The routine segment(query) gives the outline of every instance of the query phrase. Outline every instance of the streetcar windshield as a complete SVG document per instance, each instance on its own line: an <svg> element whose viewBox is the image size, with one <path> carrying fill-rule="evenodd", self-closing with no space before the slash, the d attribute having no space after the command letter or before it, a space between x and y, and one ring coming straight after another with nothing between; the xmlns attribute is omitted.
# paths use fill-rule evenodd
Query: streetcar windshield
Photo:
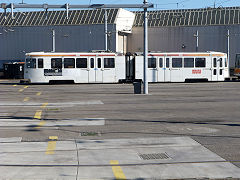
<svg viewBox="0 0 240 180"><path fill-rule="evenodd" d="M240 54L237 54L236 57L235 67L238 68L240 68Z"/></svg>

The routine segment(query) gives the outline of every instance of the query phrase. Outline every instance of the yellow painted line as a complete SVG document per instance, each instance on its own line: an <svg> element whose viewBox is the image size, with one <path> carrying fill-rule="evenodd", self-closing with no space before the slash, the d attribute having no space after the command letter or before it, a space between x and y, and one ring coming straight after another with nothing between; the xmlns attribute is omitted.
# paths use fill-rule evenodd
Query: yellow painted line
<svg viewBox="0 0 240 180"><path fill-rule="evenodd" d="M40 121L40 123L34 128L38 129L42 127L40 126L43 126L47 123L44 121Z"/></svg>
<svg viewBox="0 0 240 180"><path fill-rule="evenodd" d="M40 96L42 92L39 92L35 94L38 96Z"/></svg>
<svg viewBox="0 0 240 180"><path fill-rule="evenodd" d="M56 153L54 151L56 147L56 142L58 138L58 136L49 136L49 137L50 142L49 140L48 145L47 149L45 153L49 155L52 154Z"/></svg>
<svg viewBox="0 0 240 180"><path fill-rule="evenodd" d="M30 86L24 86L24 89L28 88Z"/></svg>
<svg viewBox="0 0 240 180"><path fill-rule="evenodd" d="M42 111L43 110L37 110L34 117L36 119L41 119Z"/></svg>
<svg viewBox="0 0 240 180"><path fill-rule="evenodd" d="M116 160L111 160L110 163L112 166L113 164L112 169L112 170L116 179L119 180L126 180L126 177L123 172L120 166L118 166L119 164L120 163Z"/></svg>
<svg viewBox="0 0 240 180"><path fill-rule="evenodd" d="M23 89L19 89L19 92L23 92L25 90Z"/></svg>
<svg viewBox="0 0 240 180"><path fill-rule="evenodd" d="M30 98L29 97L25 97L27 98L24 98L23 102L24 100L24 102L29 101Z"/></svg>
<svg viewBox="0 0 240 180"><path fill-rule="evenodd" d="M43 103L41 107L41 108L45 108L48 104L49 103Z"/></svg>
<svg viewBox="0 0 240 180"><path fill-rule="evenodd" d="M16 87L18 85L13 85L13 87Z"/></svg>

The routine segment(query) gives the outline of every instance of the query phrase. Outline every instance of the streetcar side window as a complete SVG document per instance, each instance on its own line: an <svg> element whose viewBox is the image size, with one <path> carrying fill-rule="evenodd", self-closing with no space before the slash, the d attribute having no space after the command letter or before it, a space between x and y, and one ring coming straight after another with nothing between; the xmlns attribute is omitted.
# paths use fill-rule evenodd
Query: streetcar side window
<svg viewBox="0 0 240 180"><path fill-rule="evenodd" d="M43 68L43 60L44 59L40 58L38 60L38 68Z"/></svg>
<svg viewBox="0 0 240 180"><path fill-rule="evenodd" d="M64 58L64 68L75 68L75 59L73 58Z"/></svg>
<svg viewBox="0 0 240 180"><path fill-rule="evenodd" d="M184 67L187 68L193 68L194 66L194 58L184 58Z"/></svg>
<svg viewBox="0 0 240 180"><path fill-rule="evenodd" d="M148 58L148 68L156 68L156 58Z"/></svg>
<svg viewBox="0 0 240 180"><path fill-rule="evenodd" d="M195 67L206 67L206 58L195 58Z"/></svg>
<svg viewBox="0 0 240 180"><path fill-rule="evenodd" d="M217 67L217 59L215 57L213 60L213 67Z"/></svg>
<svg viewBox="0 0 240 180"><path fill-rule="evenodd" d="M115 68L115 58L104 58L104 68Z"/></svg>
<svg viewBox="0 0 240 180"><path fill-rule="evenodd" d="M163 68L163 58L159 58L159 67L162 68Z"/></svg>
<svg viewBox="0 0 240 180"><path fill-rule="evenodd" d="M228 67L228 63L227 58L223 58L225 59L225 67Z"/></svg>
<svg viewBox="0 0 240 180"><path fill-rule="evenodd" d="M36 68L36 59L34 58L27 58L26 61L26 67L29 68Z"/></svg>
<svg viewBox="0 0 240 180"><path fill-rule="evenodd" d="M76 67L79 68L87 68L87 58L77 58L76 61Z"/></svg>
<svg viewBox="0 0 240 180"><path fill-rule="evenodd" d="M220 66L221 67L223 67L223 63L222 58L219 58Z"/></svg>
<svg viewBox="0 0 240 180"><path fill-rule="evenodd" d="M94 68L94 58L91 58L90 60L91 68Z"/></svg>
<svg viewBox="0 0 240 180"><path fill-rule="evenodd" d="M54 69L62 69L62 58L51 58L51 68Z"/></svg>
<svg viewBox="0 0 240 180"><path fill-rule="evenodd" d="M101 68L101 58L99 58L97 59L98 67L99 68Z"/></svg>
<svg viewBox="0 0 240 180"><path fill-rule="evenodd" d="M166 58L166 68L169 68L169 58Z"/></svg>
<svg viewBox="0 0 240 180"><path fill-rule="evenodd" d="M182 58L172 58L172 68L182 68Z"/></svg>

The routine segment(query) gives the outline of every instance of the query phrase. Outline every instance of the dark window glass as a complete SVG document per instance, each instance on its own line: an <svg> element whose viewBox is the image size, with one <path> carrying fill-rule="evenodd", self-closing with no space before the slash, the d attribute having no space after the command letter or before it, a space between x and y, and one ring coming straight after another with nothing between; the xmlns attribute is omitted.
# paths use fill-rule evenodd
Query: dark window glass
<svg viewBox="0 0 240 180"><path fill-rule="evenodd" d="M76 67L79 68L87 68L87 58L77 58L76 61Z"/></svg>
<svg viewBox="0 0 240 180"><path fill-rule="evenodd" d="M101 68L101 58L99 58L97 59L98 67L99 68Z"/></svg>
<svg viewBox="0 0 240 180"><path fill-rule="evenodd" d="M90 60L91 68L94 68L94 58L91 58Z"/></svg>
<svg viewBox="0 0 240 180"><path fill-rule="evenodd" d="M163 66L163 58L159 58L159 67L162 68Z"/></svg>
<svg viewBox="0 0 240 180"><path fill-rule="evenodd" d="M169 58L166 58L166 68L169 68Z"/></svg>
<svg viewBox="0 0 240 180"><path fill-rule="evenodd" d="M213 60L213 67L217 67L217 59L215 57Z"/></svg>
<svg viewBox="0 0 240 180"><path fill-rule="evenodd" d="M223 67L223 63L222 58L219 59L220 65L220 67Z"/></svg>
<svg viewBox="0 0 240 180"><path fill-rule="evenodd" d="M43 60L44 59L40 58L38 60L38 68L43 68Z"/></svg>
<svg viewBox="0 0 240 180"><path fill-rule="evenodd" d="M156 68L156 58L148 58L148 68Z"/></svg>
<svg viewBox="0 0 240 180"><path fill-rule="evenodd" d="M216 69L214 69L213 74L214 75L216 75Z"/></svg>
<svg viewBox="0 0 240 180"><path fill-rule="evenodd" d="M52 58L51 61L51 68L62 69L62 58Z"/></svg>
<svg viewBox="0 0 240 180"><path fill-rule="evenodd" d="M220 70L220 75L222 75L223 74L223 70L221 68Z"/></svg>
<svg viewBox="0 0 240 180"><path fill-rule="evenodd" d="M187 68L193 68L194 66L194 58L184 58L184 67Z"/></svg>
<svg viewBox="0 0 240 180"><path fill-rule="evenodd" d="M27 58L26 61L26 67L29 68L36 68L36 59L34 58Z"/></svg>
<svg viewBox="0 0 240 180"><path fill-rule="evenodd" d="M64 58L64 68L75 68L75 59L73 58Z"/></svg>
<svg viewBox="0 0 240 180"><path fill-rule="evenodd" d="M206 67L206 58L196 58L195 61L195 67Z"/></svg>
<svg viewBox="0 0 240 180"><path fill-rule="evenodd" d="M227 57L226 59L225 57L225 67L228 67Z"/></svg>
<svg viewBox="0 0 240 180"><path fill-rule="evenodd" d="M181 68L182 66L182 58L172 58L172 67L175 68Z"/></svg>
<svg viewBox="0 0 240 180"><path fill-rule="evenodd" d="M104 68L115 68L115 58L104 58Z"/></svg>

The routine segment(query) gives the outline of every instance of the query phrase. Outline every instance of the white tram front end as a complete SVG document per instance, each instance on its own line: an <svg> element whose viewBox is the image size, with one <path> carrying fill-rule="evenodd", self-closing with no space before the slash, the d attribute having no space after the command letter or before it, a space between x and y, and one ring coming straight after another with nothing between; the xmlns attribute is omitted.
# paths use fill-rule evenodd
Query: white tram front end
<svg viewBox="0 0 240 180"><path fill-rule="evenodd" d="M100 53L56 53L36 52L26 53L26 61L25 66L24 78L29 80L31 84L32 83L48 83L58 81L71 81L75 83L116 83L126 78L125 57L114 53L98 52Z"/></svg>
<svg viewBox="0 0 240 180"><path fill-rule="evenodd" d="M185 82L194 80L199 81L201 80L206 81L223 81L227 78L229 78L229 68L228 63L227 54L218 52L208 52L200 53L193 53L149 53L147 58L148 60L147 76L148 82ZM143 80L143 56L142 55L138 56L135 56L135 79L139 80Z"/></svg>

